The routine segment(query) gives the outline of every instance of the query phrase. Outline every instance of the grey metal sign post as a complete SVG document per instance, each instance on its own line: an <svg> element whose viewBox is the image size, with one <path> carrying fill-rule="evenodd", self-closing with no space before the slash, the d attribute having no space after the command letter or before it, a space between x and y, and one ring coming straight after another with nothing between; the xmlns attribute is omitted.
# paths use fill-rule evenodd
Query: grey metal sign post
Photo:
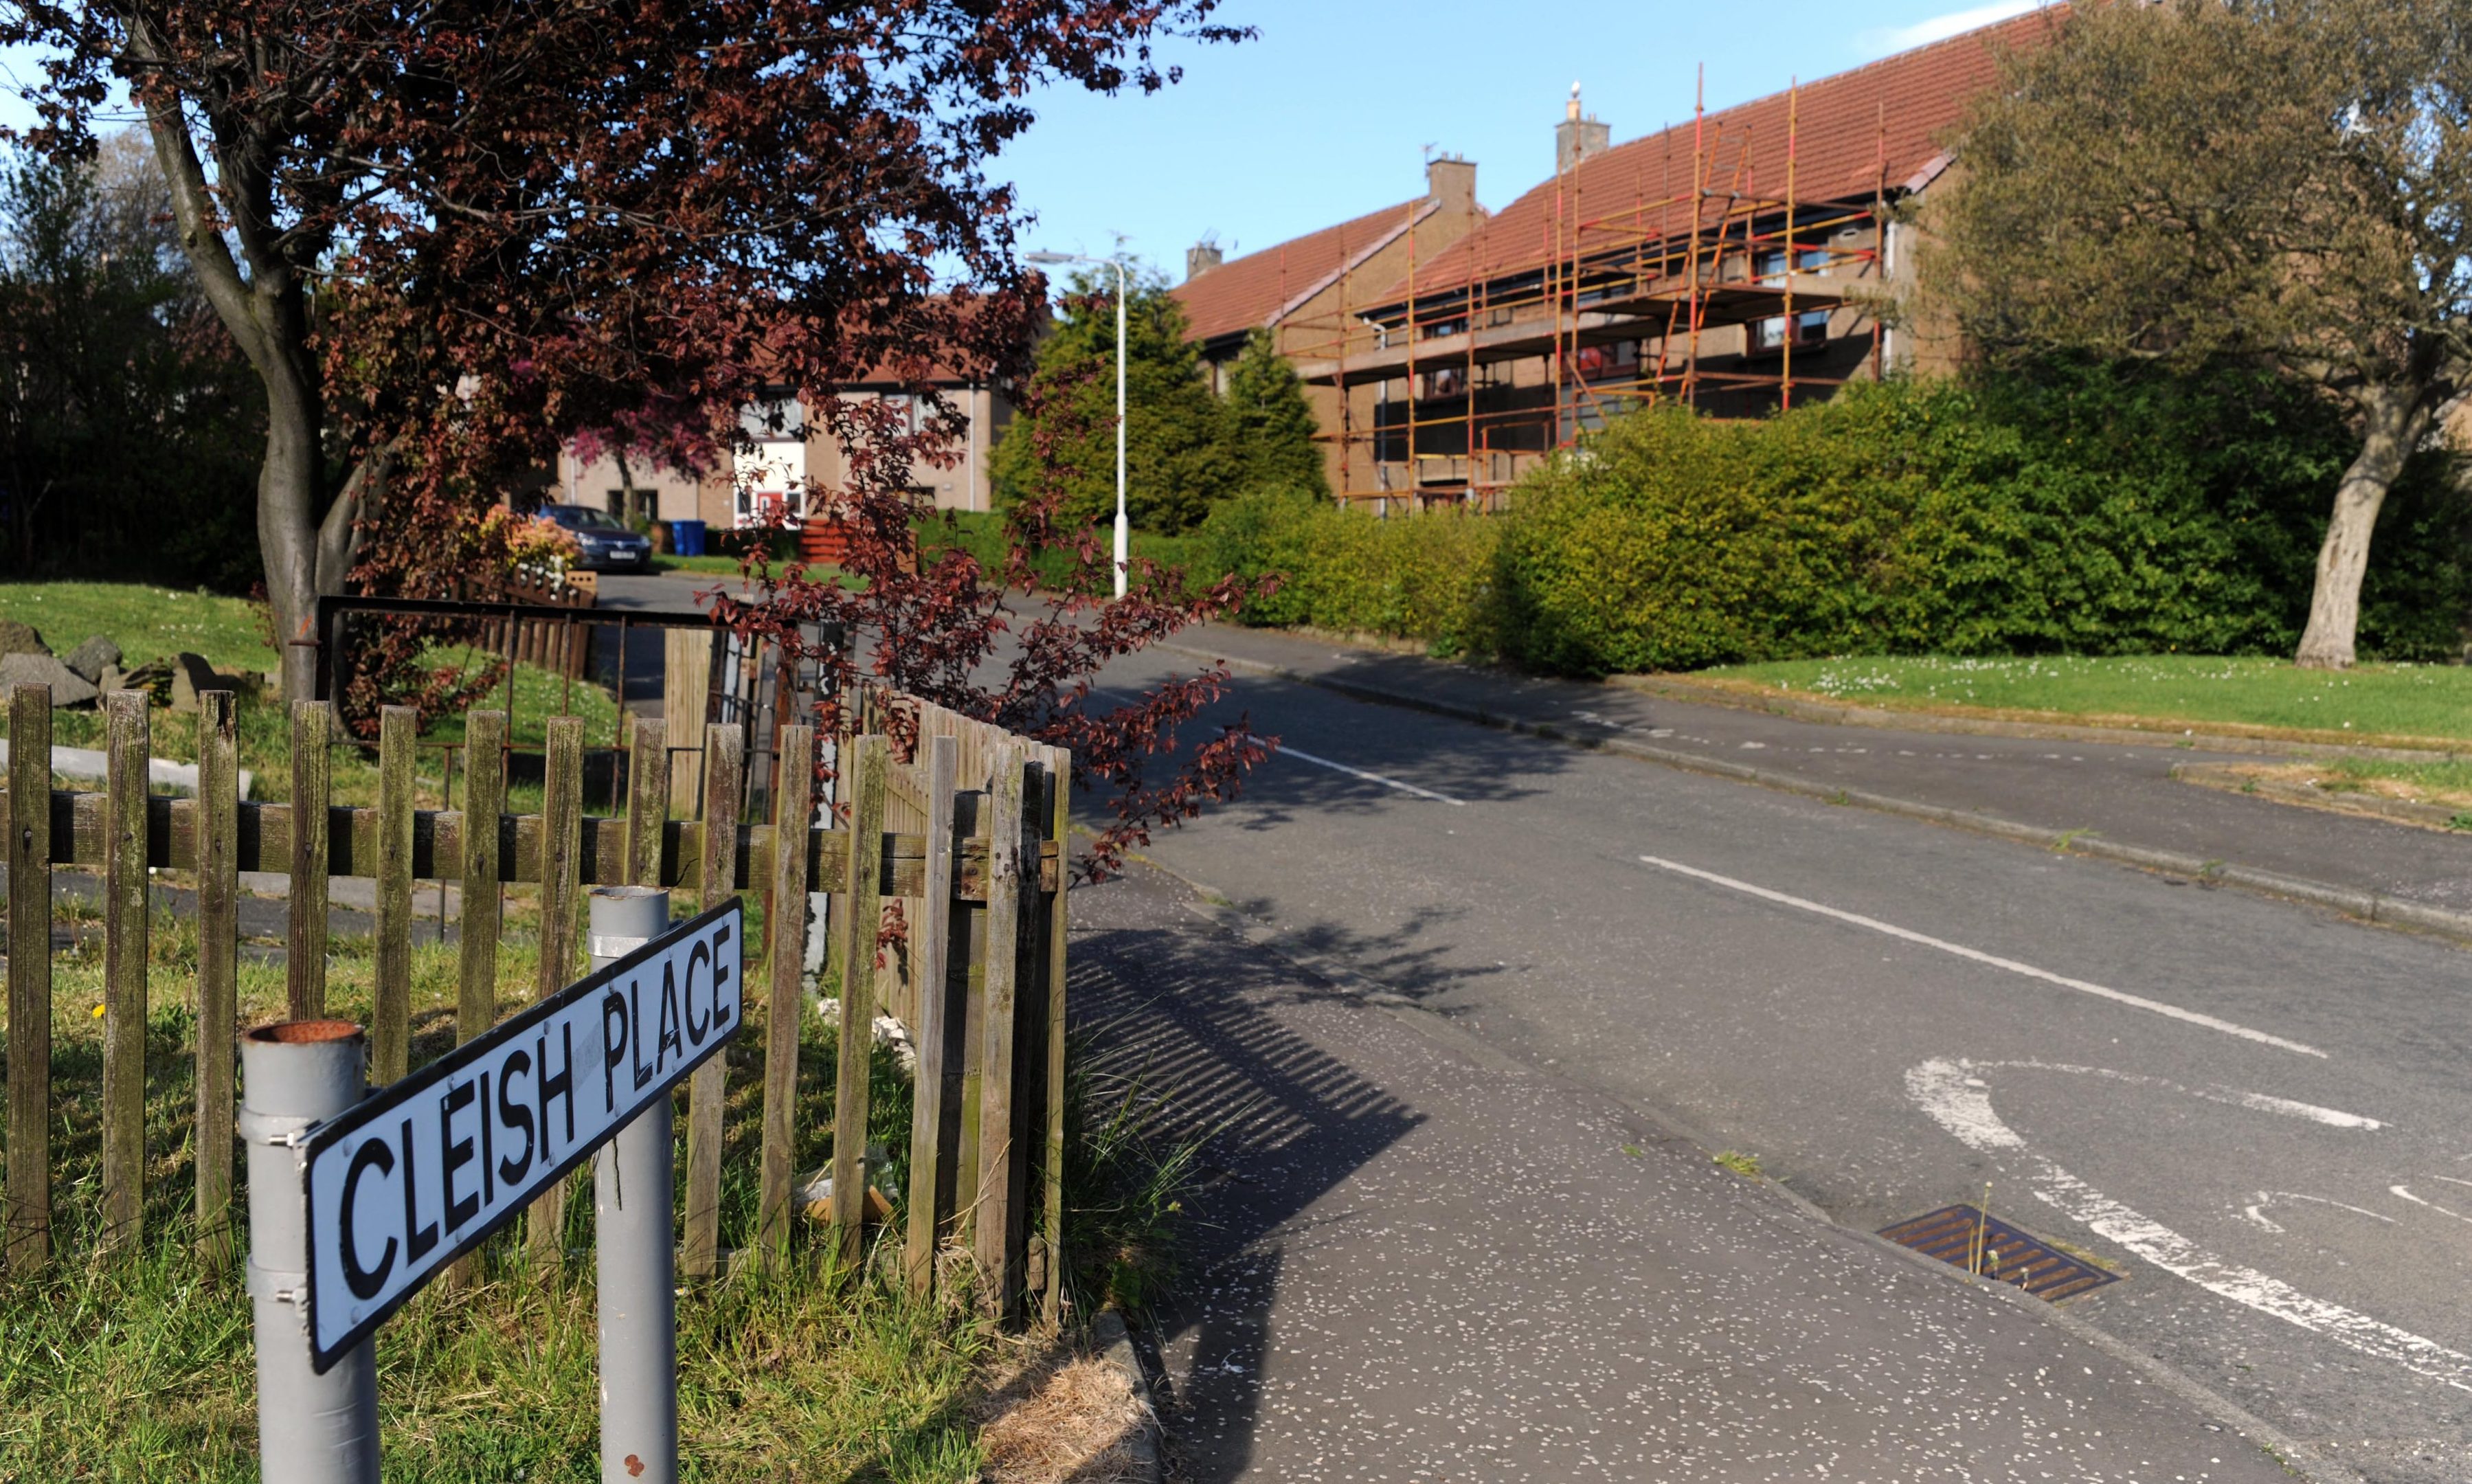
<svg viewBox="0 0 2472 1484"><path fill-rule="evenodd" d="M628 1483L675 1480L677 1439L671 1237L670 1090L732 1039L743 1020L743 915L737 899L665 931L666 893L627 889L594 894L595 969L586 977L414 1074L363 1098L360 1032L345 1022L307 1022L252 1032L243 1049L248 1102L241 1126L250 1139L251 1280L261 1387L261 1476L277 1484L360 1484L376 1479L376 1417L369 1336L434 1276L527 1209L534 1199L599 1150L604 1479Z"/></svg>
<svg viewBox="0 0 2472 1484"><path fill-rule="evenodd" d="M676 1484L677 1446L676 1369L673 1103L664 1095L655 1099L598 1151L595 1167L602 1471L603 1484ZM599 887L590 893L588 927L592 968L602 969L657 939L668 924L668 892L643 887Z"/></svg>
<svg viewBox="0 0 2472 1484"><path fill-rule="evenodd" d="M250 1032L241 1042L246 1099L236 1128L246 1146L250 1192L248 1281L253 1309L262 1476L270 1484L379 1484L379 1460L373 1347L366 1337L322 1368L313 1366L302 1333L307 1294L306 1205L298 1196L300 1175L296 1141L304 1131L360 1103L366 1083L366 1041L360 1028L346 1021L318 1020L274 1025Z"/></svg>

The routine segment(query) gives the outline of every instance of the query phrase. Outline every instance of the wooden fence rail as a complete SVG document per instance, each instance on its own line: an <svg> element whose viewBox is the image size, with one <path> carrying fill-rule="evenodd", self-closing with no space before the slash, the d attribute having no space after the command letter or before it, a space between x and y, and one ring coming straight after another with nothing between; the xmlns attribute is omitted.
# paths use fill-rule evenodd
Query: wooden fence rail
<svg viewBox="0 0 2472 1484"><path fill-rule="evenodd" d="M582 889L595 883L672 886L708 907L734 892L763 892L769 904L757 1215L744 1245L759 1265L776 1264L791 1249L803 956L811 894L827 895L841 997L830 1215L843 1257L860 1257L868 1209L868 1065L880 1015L899 1021L917 1056L902 1251L907 1281L923 1290L943 1280L939 1253L968 1253L985 1304L1008 1316L1059 1313L1062 1132L1063 881L1070 755L903 696L871 695L839 752L842 801L829 811L814 802L812 768L785 769L769 824L744 822L747 737L736 724L700 728L701 818L671 819L670 731L662 719L635 719L625 816L582 813L582 723L570 717L548 723L541 813L505 813L505 713L470 713L464 809L415 806L415 713L389 707L379 727L377 805L330 802L332 719L322 703L297 704L292 713L293 800L240 802L233 697L211 692L199 718L200 793L192 799L149 794L150 715L139 692L107 697L109 776L101 794L50 788L48 691L20 684L8 697L12 744L0 813L9 839L7 1184L1 1211L11 1270L38 1270L53 1255L51 871L56 866L90 867L103 876L105 943L100 1232L114 1246L142 1236L151 867L193 872L197 881L195 1195L202 1261L230 1260L240 873L265 871L289 876L287 1017L324 1015L329 877L367 876L377 882L370 1038L373 1081L404 1076L411 1057L412 893L416 880L461 886L456 1041L486 1031L496 1014L502 886L521 882L539 888L542 996L578 975ZM720 1271L725 1059L713 1059L689 1087L681 1271L697 1278ZM526 1241L538 1257L558 1259L563 1192L535 1206ZM780 756L814 759L819 742L810 728L782 728ZM891 902L899 903L901 952L881 949ZM893 730L916 739L916 755L895 757Z"/></svg>

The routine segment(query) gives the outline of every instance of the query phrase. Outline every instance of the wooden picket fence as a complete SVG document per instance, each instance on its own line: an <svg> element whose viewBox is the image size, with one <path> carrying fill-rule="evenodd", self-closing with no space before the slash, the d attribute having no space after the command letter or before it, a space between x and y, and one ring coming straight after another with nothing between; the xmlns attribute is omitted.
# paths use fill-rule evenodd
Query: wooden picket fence
<svg viewBox="0 0 2472 1484"><path fill-rule="evenodd" d="M826 894L841 996L831 1222L844 1259L863 1254L869 1056L878 1015L899 1019L918 1056L902 1266L921 1292L957 1268L939 1254L971 1254L983 1304L1009 1316L1059 1313L1063 1112L1064 865L1070 754L901 696L868 696L859 731L838 739L839 802L819 826L813 768L782 769L769 823L742 823L746 739L739 725L703 726L700 818L673 818L666 723L634 720L626 814L599 818L582 812L582 721L548 721L543 812L506 814L506 714L472 711L463 809L415 807L415 712L390 706L380 721L376 806L329 802L331 714L323 704L297 703L291 713L294 792L290 802L240 802L233 697L204 695L196 798L149 793L150 716L142 692L107 696L108 777L100 794L51 789L49 692L20 684L8 695L12 744L1 811L9 836L7 1246L12 1271L40 1269L53 1251L51 876L55 865L99 870L104 893L101 1231L116 1246L142 1234L150 866L193 872L197 886L195 1205L202 1259L221 1264L231 1255L239 872L288 874L287 1018L324 1015L329 878L359 875L376 880L371 1077L381 1085L409 1071L414 883L456 883L462 892L457 1042L486 1031L495 1017L503 884L539 888L541 996L579 976L582 889L600 883L672 887L708 906L736 892L762 893L769 905L762 969L764 1027L757 1215L738 1249L769 1267L788 1254L797 1178L793 1161L808 894ZM690 1080L681 1272L719 1272L725 1058L713 1058ZM556 1194L528 1217L527 1247L556 1260L563 1209ZM814 729L789 725L777 737L781 758L817 757ZM878 947L891 901L900 902L898 949ZM895 756L894 719L916 755Z"/></svg>

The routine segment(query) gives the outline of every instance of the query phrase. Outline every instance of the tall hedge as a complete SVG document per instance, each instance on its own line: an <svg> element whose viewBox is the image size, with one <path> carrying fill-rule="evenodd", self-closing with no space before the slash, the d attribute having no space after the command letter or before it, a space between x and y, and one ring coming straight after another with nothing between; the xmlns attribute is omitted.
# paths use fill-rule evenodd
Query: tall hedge
<svg viewBox="0 0 2472 1484"><path fill-rule="evenodd" d="M1507 516L1390 519L1265 498L1223 507L1204 529L1211 556L1244 571L1285 571L1289 586L1252 618L1420 637L1441 649L1488 651L1539 670L1586 675L1840 653L2222 653L2288 650L2304 616L2325 497L2349 450L2339 415L2306 395L2240 373L2167 378L2131 368L2056 366L1994 380L1854 384L1832 400L1755 422L1719 422L1669 408L1624 417L1518 486ZM2365 607L2364 644L2389 658L2458 655L2472 604L2472 523L2447 457L2418 459L2381 521Z"/></svg>
<svg viewBox="0 0 2472 1484"><path fill-rule="evenodd" d="M1188 573L1208 576L1231 571L1252 579L1274 573L1283 579L1272 597L1251 601L1241 612L1245 622L1259 626L1299 625L1423 639L1441 654L1491 648L1488 589L1501 523L1488 516L1450 511L1383 519L1295 490L1264 490L1236 496L1219 504L1188 547Z"/></svg>

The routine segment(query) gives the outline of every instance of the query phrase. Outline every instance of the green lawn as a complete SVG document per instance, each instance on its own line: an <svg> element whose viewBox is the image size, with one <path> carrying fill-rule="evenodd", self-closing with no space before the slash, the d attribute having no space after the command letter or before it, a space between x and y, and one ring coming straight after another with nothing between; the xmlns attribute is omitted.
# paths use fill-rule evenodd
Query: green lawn
<svg viewBox="0 0 2472 1484"><path fill-rule="evenodd" d="M0 584L0 616L33 624L56 652L64 654L90 634L103 633L121 645L130 667L178 651L198 653L219 667L261 675L274 665L273 654L260 639L250 606L242 599L127 584L53 582ZM607 688L584 681L572 682L529 664L515 666L510 735L517 747L539 747L549 716L571 713L584 719L586 747L620 746L618 706ZM255 774L254 797L287 799L290 774L289 732L282 708L270 693L245 688L239 696L238 729L242 766ZM339 802L365 803L375 801L374 758L352 747L338 747L332 762L334 794ZM157 710L151 715L151 751L154 756L193 762L198 754L196 718ZM436 781L443 765L435 746L463 740L464 717L451 714L426 718L416 773ZM107 737L99 710L59 710L53 717L53 741L59 745L101 748ZM487 665L488 655L440 645L428 654L431 663L447 666ZM478 704L484 708L506 708L509 704L503 682ZM424 807L440 802L424 787Z"/></svg>
<svg viewBox="0 0 2472 1484"><path fill-rule="evenodd" d="M200 591L183 591L139 585L86 582L0 583L0 617L33 625L56 654L65 655L92 634L105 634L123 649L129 667L183 651L198 654L217 667L263 673L275 667L275 656L261 634L255 614L245 600Z"/></svg>
<svg viewBox="0 0 2472 1484"><path fill-rule="evenodd" d="M194 1188L195 923L158 917L149 945L146 1243L124 1259L99 1257L95 1230L100 1131L102 952L86 940L55 957L53 1040L56 1262L43 1276L0 1283L0 1479L256 1480L250 1298L236 1272L205 1276L189 1253L189 1201ZM974 1405L1006 1350L966 1310L911 1303L895 1281L839 1273L818 1227L800 1217L786 1273L684 1283L677 1305L683 1476L710 1480L814 1478L963 1484L982 1475ZM486 1283L468 1291L434 1284L378 1333L384 1467L388 1478L478 1481L593 1478L597 1445L595 1294L588 1257L552 1274L532 1270L511 1235L485 1248ZM750 1241L763 1087L761 1041L751 1037L728 1053L723 1236L733 1247ZM812 1012L799 1016L796 1169L815 1169L828 1156L837 1048L833 1027ZM415 1066L452 1048L458 949L423 945L411 961ZM332 946L328 1012L367 1022L375 969L369 939L336 939ZM501 1015L533 1001L538 942L519 902L498 963ZM890 1148L907 1151L910 1097L896 1062L879 1051L871 1130ZM238 984L243 1024L279 1017L285 990L281 969L243 960ZM592 1198L582 1175L567 1205L567 1250L589 1253Z"/></svg>
<svg viewBox="0 0 2472 1484"><path fill-rule="evenodd" d="M1701 673L1706 678L1773 688L1807 697L1924 710L2022 714L2163 730L2212 727L2357 741L2441 744L2472 741L2472 666L2365 664L2344 672L2307 671L2271 657L2174 657L1952 658L1930 657L1795 660L1718 667Z"/></svg>
<svg viewBox="0 0 2472 1484"><path fill-rule="evenodd" d="M687 557L660 554L651 560L655 571L737 576L742 570L743 564L740 557L724 555L706 555Z"/></svg>

